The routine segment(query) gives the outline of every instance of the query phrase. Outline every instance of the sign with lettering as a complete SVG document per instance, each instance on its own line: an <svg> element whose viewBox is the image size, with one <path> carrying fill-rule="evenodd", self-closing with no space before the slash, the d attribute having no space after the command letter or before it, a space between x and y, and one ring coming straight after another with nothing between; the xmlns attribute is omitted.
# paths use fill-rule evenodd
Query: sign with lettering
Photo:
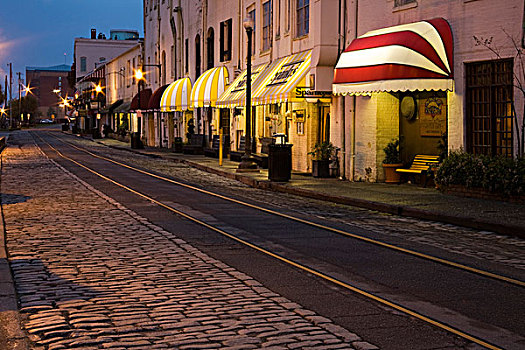
<svg viewBox="0 0 525 350"><path fill-rule="evenodd" d="M247 74L245 74L241 80L240 80L232 91L232 92L236 92L247 89L246 88L247 78ZM261 71L256 71L251 73L251 78L252 82L254 81L260 72Z"/></svg>
<svg viewBox="0 0 525 350"><path fill-rule="evenodd" d="M420 135L423 136L441 136L446 132L447 114L447 107L446 98L433 96L435 97L419 100L419 113Z"/></svg>
<svg viewBox="0 0 525 350"><path fill-rule="evenodd" d="M281 84L286 83L287 79L295 73L298 68L303 62L304 61L299 61L297 62L293 62L282 66L278 72L275 75L272 80L268 85L268 86Z"/></svg>
<svg viewBox="0 0 525 350"><path fill-rule="evenodd" d="M331 98L333 92L329 91L318 91L310 90L309 88L305 87L296 87L295 92L295 97L298 98Z"/></svg>

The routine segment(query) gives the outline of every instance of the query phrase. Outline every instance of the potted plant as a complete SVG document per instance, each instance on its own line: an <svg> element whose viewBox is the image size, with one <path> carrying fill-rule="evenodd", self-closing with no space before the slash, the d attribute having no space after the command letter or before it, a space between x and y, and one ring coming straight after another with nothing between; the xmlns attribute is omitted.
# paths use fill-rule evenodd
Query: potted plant
<svg viewBox="0 0 525 350"><path fill-rule="evenodd" d="M397 169L403 166L399 156L399 139L395 138L387 144L385 148L383 149L385 153L385 158L383 161L383 167L385 175L385 183L399 183L401 179L401 174L396 172L396 168Z"/></svg>
<svg viewBox="0 0 525 350"><path fill-rule="evenodd" d="M313 177L320 178L325 178L329 177L329 169L330 159L334 152L334 146L329 142L323 142L315 144L311 152L307 153L312 156L312 173Z"/></svg>

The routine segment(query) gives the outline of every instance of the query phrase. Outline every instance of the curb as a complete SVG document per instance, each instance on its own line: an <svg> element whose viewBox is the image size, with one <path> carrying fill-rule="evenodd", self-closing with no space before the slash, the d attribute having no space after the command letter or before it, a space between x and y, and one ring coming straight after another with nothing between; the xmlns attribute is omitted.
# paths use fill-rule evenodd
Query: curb
<svg viewBox="0 0 525 350"><path fill-rule="evenodd" d="M94 141L100 144L113 148L139 154L153 158L162 159L185 164L200 170L218 175L241 182L251 187L266 190L272 190L278 192L292 194L300 196L339 204L348 205L395 215L445 223L480 230L491 231L502 235L525 238L525 227L500 223L496 223L475 218L463 216L453 216L410 207L408 206L402 206L347 197L330 195L315 191L298 188L282 183L273 182L269 180L258 180L246 175L231 173L197 163L187 159L177 158L179 159L168 158L161 155L138 151L133 149L118 146L108 145L98 141Z"/></svg>

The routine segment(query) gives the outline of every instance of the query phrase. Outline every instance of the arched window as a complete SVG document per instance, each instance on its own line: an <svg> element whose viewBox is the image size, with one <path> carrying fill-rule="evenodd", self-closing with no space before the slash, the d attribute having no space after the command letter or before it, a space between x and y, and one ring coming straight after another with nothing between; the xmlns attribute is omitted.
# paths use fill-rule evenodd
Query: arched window
<svg viewBox="0 0 525 350"><path fill-rule="evenodd" d="M208 30L207 41L206 39L207 51L207 69L210 69L214 67L214 42L215 38L214 37L214 30L211 26Z"/></svg>

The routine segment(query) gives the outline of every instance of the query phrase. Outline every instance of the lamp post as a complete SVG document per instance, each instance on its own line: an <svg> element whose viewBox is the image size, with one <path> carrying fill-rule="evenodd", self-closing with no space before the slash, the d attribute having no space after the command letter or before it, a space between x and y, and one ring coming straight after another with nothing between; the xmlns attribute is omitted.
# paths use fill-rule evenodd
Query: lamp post
<svg viewBox="0 0 525 350"><path fill-rule="evenodd" d="M52 92L56 94L58 94L57 95L59 99L59 107L62 107L61 103L62 103L61 89L53 89ZM57 117L61 116L60 115L60 109L58 109L57 113ZM64 118L66 118L65 115L65 111L64 114Z"/></svg>
<svg viewBox="0 0 525 350"><path fill-rule="evenodd" d="M241 162L238 167L237 171L249 171L258 168L251 154L251 135L252 137L251 128L251 74L252 38L254 23L253 19L250 17L244 20L243 25L246 31L248 40L247 49L247 62L246 85L246 101L245 124L245 145L244 154L241 159Z"/></svg>
<svg viewBox="0 0 525 350"><path fill-rule="evenodd" d="M28 85L29 86L24 86L24 84L22 84L24 95L25 93L26 101L29 93L30 95L31 91L31 87ZM28 112L27 119L27 123L29 126L30 119L30 115ZM22 111L20 111L21 117L21 126L22 124L22 115L23 117Z"/></svg>
<svg viewBox="0 0 525 350"><path fill-rule="evenodd" d="M137 71L136 69L134 76L137 82L138 94L138 108L140 111L141 105L141 83L142 83L144 79L144 75L143 70L139 69ZM140 136L141 130L141 124L142 120L139 121L137 115L137 131Z"/></svg>
<svg viewBox="0 0 525 350"><path fill-rule="evenodd" d="M97 103L97 115L95 116L94 125L94 126L96 130L93 134L95 137L95 135L98 136L99 123L100 111L100 104L99 93L103 92L102 91L102 87L98 83L95 87L95 96Z"/></svg>

